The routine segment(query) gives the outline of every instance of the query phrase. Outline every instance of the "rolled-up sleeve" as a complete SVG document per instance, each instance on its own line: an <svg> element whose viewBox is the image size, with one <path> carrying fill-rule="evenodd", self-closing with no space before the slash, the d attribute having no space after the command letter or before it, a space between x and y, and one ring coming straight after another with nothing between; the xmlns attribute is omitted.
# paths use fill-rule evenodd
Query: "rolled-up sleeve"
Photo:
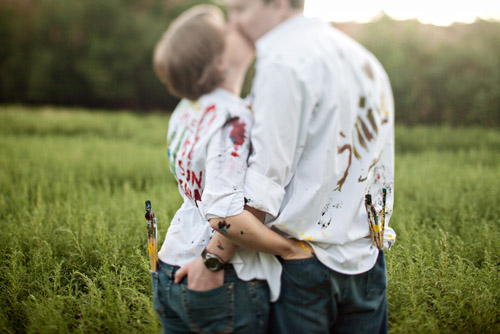
<svg viewBox="0 0 500 334"><path fill-rule="evenodd" d="M253 154L249 157L249 165L244 185L244 191L247 205L277 217L285 192L285 188L292 176L291 172L295 159L295 155L299 139L302 97L301 85L294 70L275 62L261 66L258 70L254 82L252 106L254 111L254 126L251 132Z"/></svg>
<svg viewBox="0 0 500 334"><path fill-rule="evenodd" d="M243 184L247 167L247 163L250 147L250 131L253 122L250 111L229 115L223 127L217 132L213 136L208 145L207 154L205 187L202 196L201 207L202 213L207 220L212 218L219 217L223 218L236 215L243 211L244 205Z"/></svg>

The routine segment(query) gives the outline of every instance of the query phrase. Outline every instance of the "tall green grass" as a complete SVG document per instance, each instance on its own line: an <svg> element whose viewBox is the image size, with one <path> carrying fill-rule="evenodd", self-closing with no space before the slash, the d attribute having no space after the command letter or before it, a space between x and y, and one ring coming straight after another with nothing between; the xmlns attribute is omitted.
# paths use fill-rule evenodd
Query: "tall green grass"
<svg viewBox="0 0 500 334"><path fill-rule="evenodd" d="M143 202L149 198L159 219L160 244L180 201L175 182L168 171L165 140L169 115L155 114L142 116L125 113L94 112L45 108L0 107L0 333L40 333L71 332L142 333L159 332L160 327L152 307ZM398 234L397 242L387 256L389 283L389 319L392 333L453 333L457 332L500 333L500 130L410 127L398 127L396 133L396 204L391 224Z"/></svg>

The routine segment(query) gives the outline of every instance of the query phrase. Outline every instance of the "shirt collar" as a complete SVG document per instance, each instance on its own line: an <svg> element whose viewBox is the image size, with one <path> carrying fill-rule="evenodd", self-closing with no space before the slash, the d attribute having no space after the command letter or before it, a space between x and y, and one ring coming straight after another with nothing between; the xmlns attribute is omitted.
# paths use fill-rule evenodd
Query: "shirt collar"
<svg viewBox="0 0 500 334"><path fill-rule="evenodd" d="M267 54L276 44L284 38L289 37L290 32L301 27L307 20L303 14L297 14L277 26L266 33L256 41L256 50L258 56L263 56Z"/></svg>
<svg viewBox="0 0 500 334"><path fill-rule="evenodd" d="M217 97L227 101L230 101L234 103L238 103L242 104L243 103L243 99L224 88L220 87L218 87L210 94L212 94Z"/></svg>

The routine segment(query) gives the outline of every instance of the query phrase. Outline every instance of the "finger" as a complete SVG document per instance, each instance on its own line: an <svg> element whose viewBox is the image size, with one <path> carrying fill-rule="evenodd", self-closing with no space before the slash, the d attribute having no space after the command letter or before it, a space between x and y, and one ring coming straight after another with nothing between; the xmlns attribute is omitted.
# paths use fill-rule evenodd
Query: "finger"
<svg viewBox="0 0 500 334"><path fill-rule="evenodd" d="M175 284L179 284L184 278L187 274L187 269L185 265L184 267L180 268L175 274L174 282Z"/></svg>

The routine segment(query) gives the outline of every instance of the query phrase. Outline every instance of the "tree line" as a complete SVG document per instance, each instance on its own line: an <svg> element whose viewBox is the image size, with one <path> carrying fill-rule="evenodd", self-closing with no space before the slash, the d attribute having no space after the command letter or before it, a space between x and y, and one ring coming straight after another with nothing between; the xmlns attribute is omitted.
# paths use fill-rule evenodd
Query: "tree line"
<svg viewBox="0 0 500 334"><path fill-rule="evenodd" d="M177 102L158 81L152 69L151 59L154 46L171 21L185 9L198 3L211 1L184 0L0 0L0 103L46 104L98 108L122 108L142 111L154 109L170 110ZM435 124L500 126L500 22L477 21L472 24L455 24L449 27L439 27L421 24L417 21L396 21L384 16L375 22L364 24L336 24L336 26L357 40L376 55L387 70L393 87L397 113L396 122L407 124ZM251 70L244 90L250 89ZM220 5L223 1L212 1Z"/></svg>
<svg viewBox="0 0 500 334"><path fill-rule="evenodd" d="M379 21L361 25L348 24L339 27L359 41L368 49L374 53L384 66L390 78L394 94L396 110L396 121L406 124L436 124L500 126L500 22L491 22L479 20L472 24L455 24L449 27L441 27L422 24L415 20L405 21L395 21L384 15Z"/></svg>

